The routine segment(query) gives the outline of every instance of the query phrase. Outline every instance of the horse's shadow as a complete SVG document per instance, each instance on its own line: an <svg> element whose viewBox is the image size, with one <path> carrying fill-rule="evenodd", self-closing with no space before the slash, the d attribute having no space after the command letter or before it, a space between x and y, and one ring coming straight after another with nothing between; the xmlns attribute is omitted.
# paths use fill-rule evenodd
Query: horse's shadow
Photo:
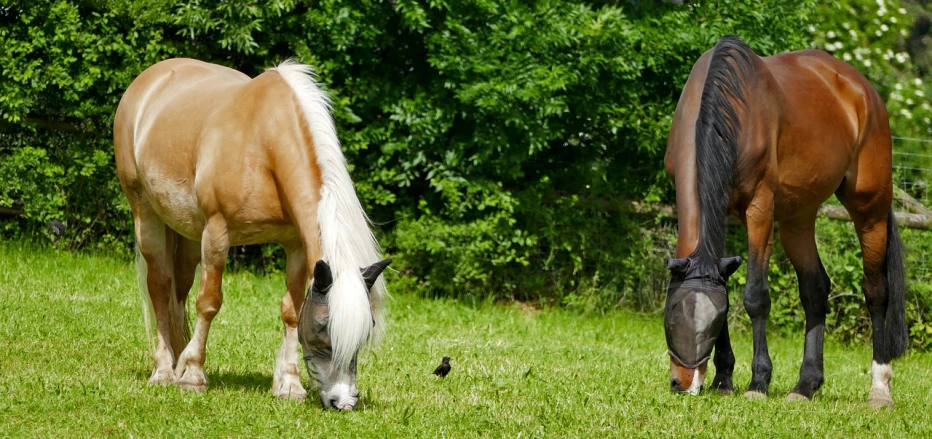
<svg viewBox="0 0 932 439"><path fill-rule="evenodd" d="M267 393L271 392L273 378L271 374L255 372L227 372L218 372L208 375L208 387L216 389L227 389L237 391L245 391L253 393Z"/></svg>
<svg viewBox="0 0 932 439"><path fill-rule="evenodd" d="M253 393L270 393L272 385L272 375L268 373L252 372L215 371L212 373L208 372L207 376L208 380L207 389L226 389L234 391L243 391ZM147 383L151 372L143 369L138 369L133 371L133 378Z"/></svg>
<svg viewBox="0 0 932 439"><path fill-rule="evenodd" d="M223 389L234 391L271 395L272 377L271 373L249 372L216 371L212 373L208 372L208 391ZM358 408L369 410L383 410L386 406L381 400L362 391ZM135 369L132 374L136 380L147 382L151 372L145 369ZM308 389L308 399L314 403L312 405L319 407L319 402L316 395L318 390L317 386L312 386Z"/></svg>

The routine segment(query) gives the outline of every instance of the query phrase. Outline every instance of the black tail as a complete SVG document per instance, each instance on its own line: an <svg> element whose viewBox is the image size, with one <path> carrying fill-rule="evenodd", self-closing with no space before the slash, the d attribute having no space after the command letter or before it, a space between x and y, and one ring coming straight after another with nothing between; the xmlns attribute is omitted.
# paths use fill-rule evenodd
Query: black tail
<svg viewBox="0 0 932 439"><path fill-rule="evenodd" d="M887 293L887 307L885 319L885 343L890 360L897 358L905 352L908 342L908 330L905 317L905 281L904 258L904 246L900 238L896 224L896 219L892 208L888 216L887 237L887 249L885 263L885 269Z"/></svg>
<svg viewBox="0 0 932 439"><path fill-rule="evenodd" d="M706 77L697 121L695 142L700 214L700 232L698 245L692 256L697 257L703 265L712 264L717 265L724 252L727 213L738 153L738 142L741 131L741 118L747 107L747 101L742 87L746 78L753 69L752 59L756 56L744 42L733 36L725 36L715 46Z"/></svg>

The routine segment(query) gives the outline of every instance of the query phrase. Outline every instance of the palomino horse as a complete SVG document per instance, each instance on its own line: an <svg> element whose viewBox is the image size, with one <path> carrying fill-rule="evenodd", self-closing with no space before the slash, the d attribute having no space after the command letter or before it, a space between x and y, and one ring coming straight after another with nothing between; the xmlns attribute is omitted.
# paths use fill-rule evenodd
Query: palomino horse
<svg viewBox="0 0 932 439"><path fill-rule="evenodd" d="M200 392L206 390L205 351L209 328L222 303L221 279L230 246L269 242L281 243L287 252L287 291L280 305L285 335L273 374L273 393L279 397L303 400L307 395L300 382L297 353L299 338L297 327L310 271L318 260L327 260L328 278L325 318L317 323L324 330L300 335L306 352L312 345L321 400L324 406L350 410L359 401L355 380L355 364L358 351L374 333L383 330L381 307L387 291L379 274L387 263L366 269L367 280L359 269L379 260L380 251L353 188L329 110L329 98L312 80L308 66L286 62L252 79L232 69L189 59L170 59L148 68L132 83L121 100L114 121L115 156L119 178L133 212L143 293L155 315L157 335L151 383L172 384ZM193 334L189 334L184 306L199 263L203 267L196 302L197 316Z"/></svg>
<svg viewBox="0 0 932 439"><path fill-rule="evenodd" d="M665 312L665 328L671 363L671 385L674 391L697 393L703 384L707 361L714 346L716 374L710 387L732 392L733 354L728 333L726 281L740 263L740 258L724 258L726 215L731 212L748 228L749 266L743 302L752 322L754 351L751 380L746 396L766 396L771 378L772 365L767 347L766 324L771 304L767 281L774 225L779 221L781 242L796 271L806 318L805 348L799 379L788 399L810 398L823 382L823 340L830 282L817 253L813 227L820 204L834 193L852 216L863 254L863 288L873 328L872 386L868 402L873 406L892 406L890 362L904 352L907 341L902 250L892 211L891 140L886 109L878 93L857 70L823 52L808 50L761 58L736 37L726 37L696 61L676 108L665 157L666 170L674 178L679 227L676 258L668 261L672 276Z"/></svg>

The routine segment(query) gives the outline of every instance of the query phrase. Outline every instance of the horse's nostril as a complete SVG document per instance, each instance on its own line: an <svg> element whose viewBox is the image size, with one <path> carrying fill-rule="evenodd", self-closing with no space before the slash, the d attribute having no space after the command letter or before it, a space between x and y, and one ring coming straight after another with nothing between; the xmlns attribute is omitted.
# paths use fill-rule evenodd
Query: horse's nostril
<svg viewBox="0 0 932 439"><path fill-rule="evenodd" d="M679 380L674 378L670 380L671 389L672 387L674 390L679 389L681 388L681 384Z"/></svg>
<svg viewBox="0 0 932 439"><path fill-rule="evenodd" d="M329 406L333 408L337 408L336 403L337 405L337 399L335 398L333 398L329 400Z"/></svg>

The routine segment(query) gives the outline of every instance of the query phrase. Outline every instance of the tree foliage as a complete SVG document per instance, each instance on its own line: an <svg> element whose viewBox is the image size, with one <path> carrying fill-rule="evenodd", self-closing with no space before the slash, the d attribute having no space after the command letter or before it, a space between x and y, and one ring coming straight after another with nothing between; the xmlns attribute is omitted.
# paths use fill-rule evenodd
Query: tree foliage
<svg viewBox="0 0 932 439"><path fill-rule="evenodd" d="M69 224L66 246L128 249L132 239L131 218L116 180L112 160L112 116L122 92L143 68L168 57L187 56L224 64L253 75L291 56L314 66L334 99L334 113L359 196L382 233L384 242L413 283L435 294L536 300L591 309L623 305L654 310L667 277L662 266L673 236L670 219L653 220L624 214L624 200L671 201L673 188L662 171L662 157L674 107L694 61L724 34L737 34L762 56L819 45L842 57L850 47L889 46L894 58L869 48L860 51L888 63L884 67L853 61L892 100L900 82L911 87L901 95L921 91L913 64L898 62L910 23L890 1L879 25L874 20L879 2L852 0L818 8L815 0L771 0L760 2L563 1L337 0L272 0L245 2L214 0L39 0L4 2L0 14L0 207L23 206L24 215L0 220L3 236L36 234L53 217ZM926 117L924 101L891 104L894 111L909 110L916 121ZM878 36L872 29L893 29ZM266 247L264 261L275 255Z"/></svg>

